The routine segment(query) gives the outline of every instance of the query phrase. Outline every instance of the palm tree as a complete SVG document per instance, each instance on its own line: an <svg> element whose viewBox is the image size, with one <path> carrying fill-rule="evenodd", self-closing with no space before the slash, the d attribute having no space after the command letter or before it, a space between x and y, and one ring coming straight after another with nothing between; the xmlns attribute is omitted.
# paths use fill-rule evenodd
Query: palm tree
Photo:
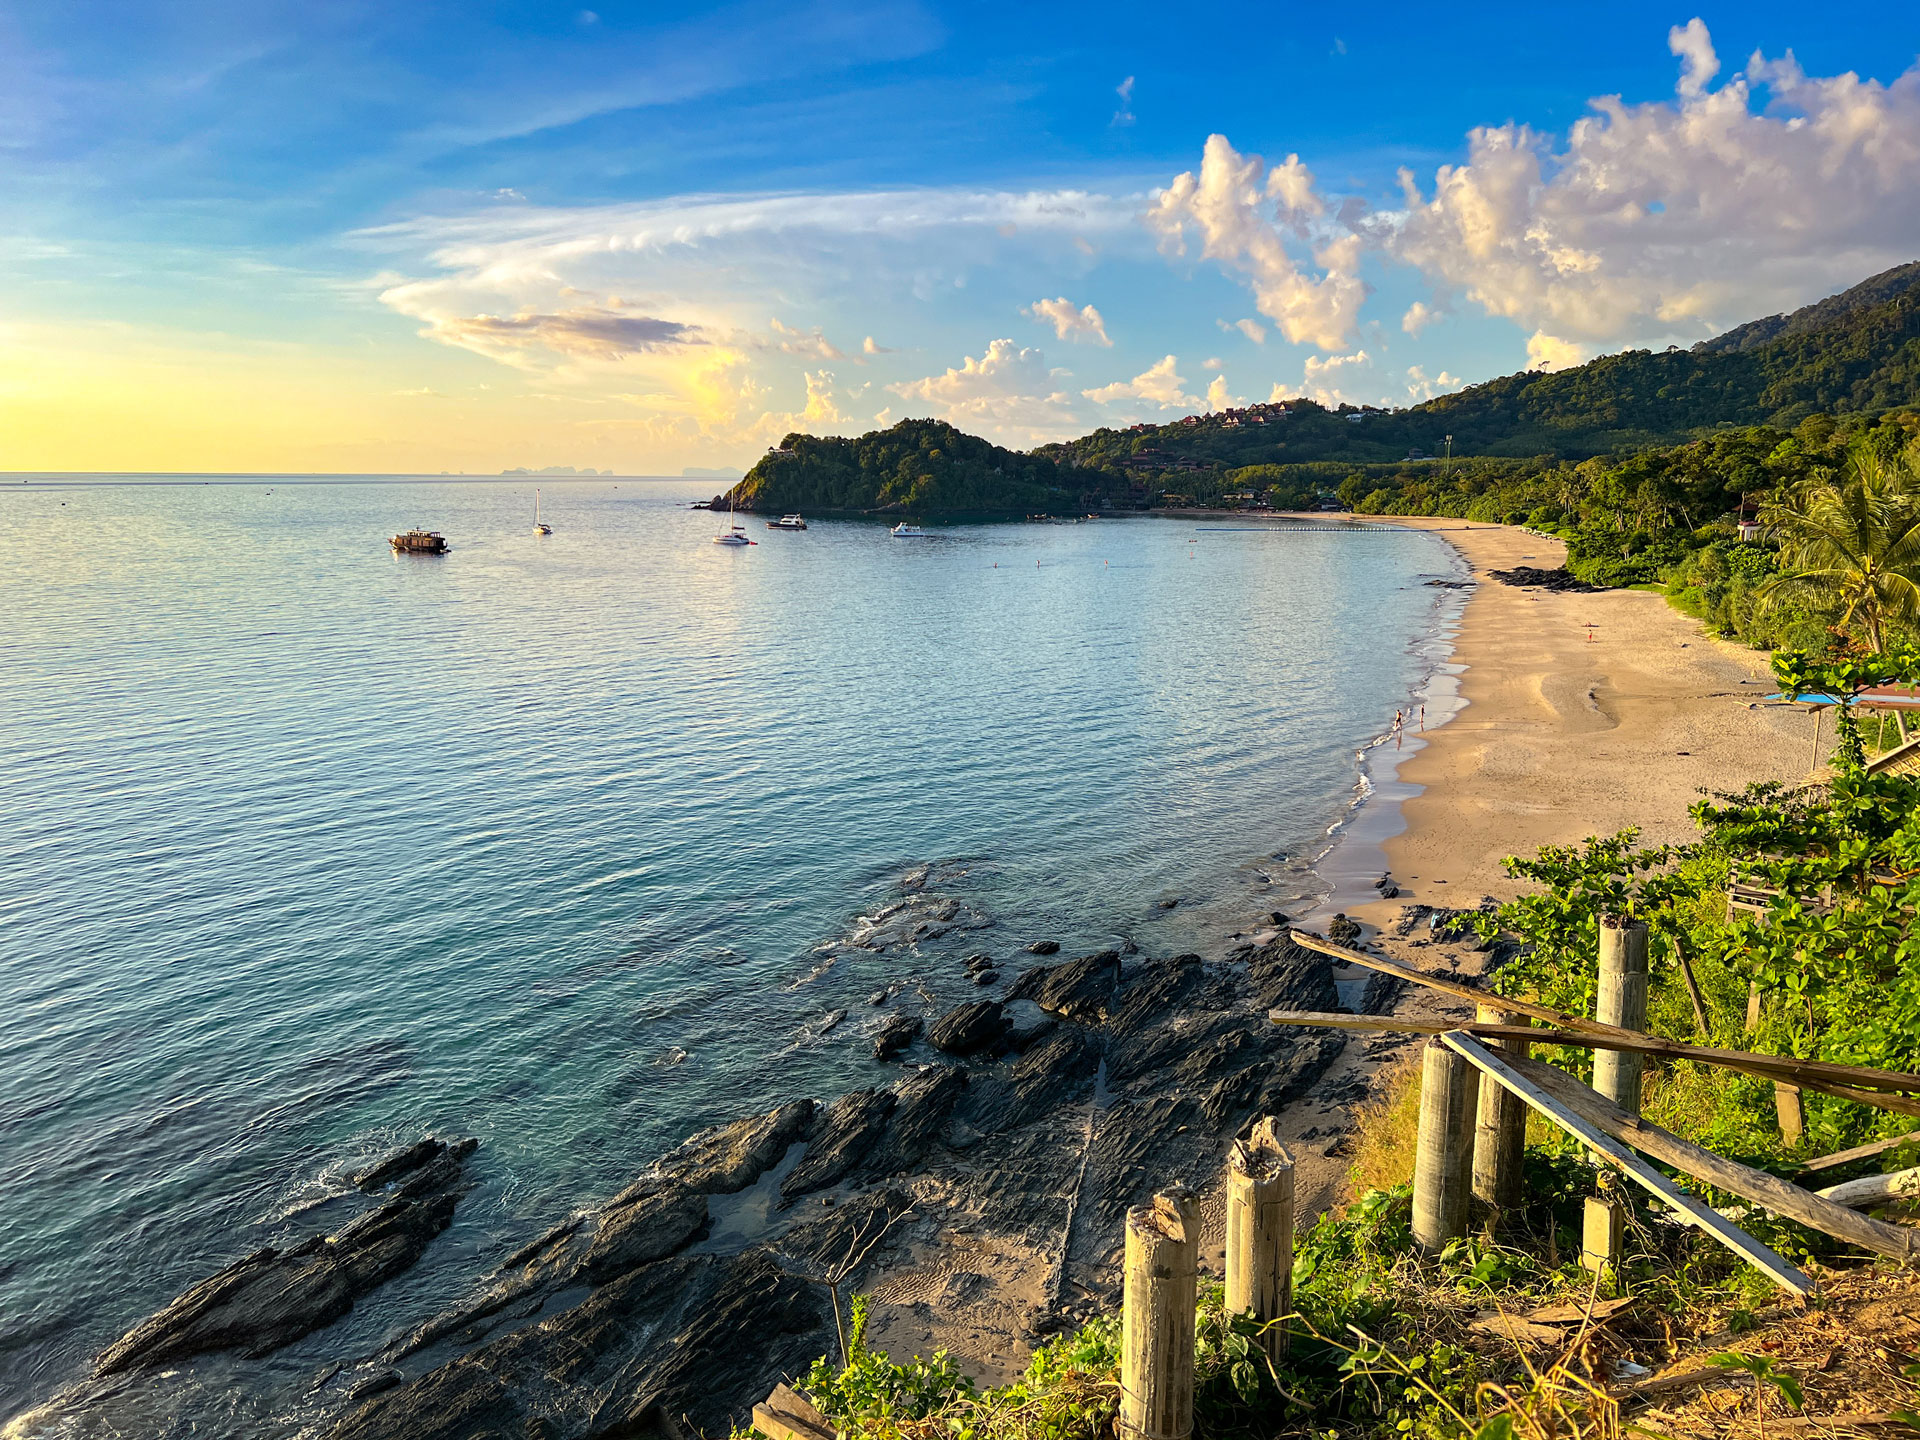
<svg viewBox="0 0 1920 1440"><path fill-rule="evenodd" d="M1887 622L1920 618L1920 444L1890 462L1867 450L1857 451L1840 477L1827 474L1811 477L1782 501L1762 507L1759 518L1779 543L1783 574L1762 588L1762 602L1802 597L1820 608L1838 608L1841 628L1857 625L1873 651L1883 650Z"/></svg>

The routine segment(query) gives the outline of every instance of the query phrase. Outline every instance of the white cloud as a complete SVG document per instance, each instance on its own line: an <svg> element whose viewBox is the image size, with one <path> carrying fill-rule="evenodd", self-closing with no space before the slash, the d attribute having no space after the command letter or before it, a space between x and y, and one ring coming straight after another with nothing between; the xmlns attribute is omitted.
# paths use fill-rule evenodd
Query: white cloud
<svg viewBox="0 0 1920 1440"><path fill-rule="evenodd" d="M1534 333L1527 341L1527 357L1529 370L1556 371L1580 364L1588 357L1588 353L1582 346L1549 334L1542 330Z"/></svg>
<svg viewBox="0 0 1920 1440"><path fill-rule="evenodd" d="M868 356L896 353L893 348L878 345L873 336L869 335L863 340L862 353Z"/></svg>
<svg viewBox="0 0 1920 1440"><path fill-rule="evenodd" d="M1246 405L1245 397L1236 397L1229 393L1227 381L1225 375L1216 375L1210 383L1206 395L1206 404L1209 412L1217 412Z"/></svg>
<svg viewBox="0 0 1920 1440"><path fill-rule="evenodd" d="M1119 108L1115 113L1110 123L1115 126L1124 126L1133 124L1136 118L1132 110L1132 98L1135 85L1135 77L1129 74L1116 88L1115 92L1119 98Z"/></svg>
<svg viewBox="0 0 1920 1440"><path fill-rule="evenodd" d="M778 338L776 347L784 353L828 360L844 359L845 355L826 339L820 326L804 332L785 325L777 318L770 318L769 327Z"/></svg>
<svg viewBox="0 0 1920 1440"><path fill-rule="evenodd" d="M1052 324L1059 339L1073 341L1082 341L1111 348L1112 342L1106 331L1104 319L1092 304L1076 309L1065 296L1050 300L1042 299L1023 309L1022 313L1037 320Z"/></svg>
<svg viewBox="0 0 1920 1440"><path fill-rule="evenodd" d="M1219 357L1209 357L1201 362L1201 368L1211 372L1216 372L1222 370L1225 362Z"/></svg>
<svg viewBox="0 0 1920 1440"><path fill-rule="evenodd" d="M1613 344L1704 336L1735 322L1797 305L1912 257L1920 218L1920 65L1886 85L1851 73L1825 79L1807 77L1792 56L1771 62L1758 55L1717 90L1708 87L1721 68L1705 25L1696 19L1668 37L1682 68L1673 100L1637 104L1602 96L1562 139L1513 123L1471 131L1466 164L1442 166L1427 193L1403 170L1405 211L1376 216L1363 226L1373 241L1447 290L1460 290L1488 311L1565 343Z"/></svg>
<svg viewBox="0 0 1920 1440"><path fill-rule="evenodd" d="M1116 382L1080 392L1088 399L1100 404L1112 404L1128 400L1144 401L1164 409L1196 409L1202 401L1183 392L1184 380L1176 373L1177 358L1170 354L1145 371L1128 381Z"/></svg>
<svg viewBox="0 0 1920 1440"><path fill-rule="evenodd" d="M1359 236L1329 232L1315 225L1325 214L1310 171L1293 154L1270 172L1261 156L1239 154L1222 134L1207 140L1199 172L1185 172L1157 194L1146 218L1168 254L1184 255L1189 226L1200 234L1203 257L1249 276L1259 311L1275 322L1289 341L1335 351L1347 344L1367 289L1357 274L1360 252ZM1323 273L1314 276L1288 249L1288 239L1313 248L1313 260Z"/></svg>
<svg viewBox="0 0 1920 1440"><path fill-rule="evenodd" d="M1258 322L1250 318L1243 318L1233 323L1234 327L1256 344L1264 344L1267 336L1267 330Z"/></svg>
<svg viewBox="0 0 1920 1440"><path fill-rule="evenodd" d="M1407 394L1415 402L1423 401L1458 388L1465 382L1443 369L1437 376L1429 377L1420 365L1414 364L1407 368Z"/></svg>
<svg viewBox="0 0 1920 1440"><path fill-rule="evenodd" d="M890 384L886 388L903 399L929 408L930 413L974 434L984 433L1003 441L1029 444L1076 434L1082 425L1071 396L1058 385L1067 372L1048 369L1043 353L1005 338L992 341L981 358L964 357L962 365L935 376Z"/></svg>
<svg viewBox="0 0 1920 1440"><path fill-rule="evenodd" d="M1347 393L1340 388L1342 382L1352 383L1362 371L1371 371L1373 360L1369 352L1363 349L1350 354L1327 357L1307 356L1304 365L1303 392L1321 404L1360 403L1354 395Z"/></svg>
<svg viewBox="0 0 1920 1440"><path fill-rule="evenodd" d="M1439 312L1423 301L1415 301L1409 307L1402 317L1401 328L1408 335L1417 337L1422 330L1439 318Z"/></svg>

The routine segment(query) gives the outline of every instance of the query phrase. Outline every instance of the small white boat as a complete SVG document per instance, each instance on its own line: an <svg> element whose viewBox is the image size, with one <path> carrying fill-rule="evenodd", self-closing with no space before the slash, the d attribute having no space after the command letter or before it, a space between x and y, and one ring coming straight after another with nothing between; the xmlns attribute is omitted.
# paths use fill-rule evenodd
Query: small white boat
<svg viewBox="0 0 1920 1440"><path fill-rule="evenodd" d="M550 526L542 522L540 515L540 490L536 486L536 515L532 533L538 536L547 536L553 534Z"/></svg>
<svg viewBox="0 0 1920 1440"><path fill-rule="evenodd" d="M797 514L789 514L776 521L766 521L767 528L779 530L794 531L805 531L808 527L803 517Z"/></svg>
<svg viewBox="0 0 1920 1440"><path fill-rule="evenodd" d="M926 538L926 533L921 527L905 522L901 522L891 529L891 535L896 538Z"/></svg>
<svg viewBox="0 0 1920 1440"><path fill-rule="evenodd" d="M733 516L733 503L730 491L727 527L712 537L712 543L725 546L746 546L755 543L748 538L745 532L745 527L735 523Z"/></svg>

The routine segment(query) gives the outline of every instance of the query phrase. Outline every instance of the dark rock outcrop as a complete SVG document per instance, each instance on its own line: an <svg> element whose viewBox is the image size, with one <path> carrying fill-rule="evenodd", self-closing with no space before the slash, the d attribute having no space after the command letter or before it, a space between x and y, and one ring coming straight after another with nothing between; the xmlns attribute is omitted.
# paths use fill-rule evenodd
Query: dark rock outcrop
<svg viewBox="0 0 1920 1440"><path fill-rule="evenodd" d="M206 1353L229 1350L255 1357L270 1353L343 1316L360 1296L412 1266L450 1222L462 1192L459 1172L478 1142L427 1140L355 1177L362 1188L375 1189L400 1177L411 1176L401 1192L331 1235L314 1235L286 1250L266 1246L196 1285L105 1350L94 1363L96 1377L161 1366Z"/></svg>
<svg viewBox="0 0 1920 1440"><path fill-rule="evenodd" d="M907 1048L921 1034L923 1022L920 1016L896 1013L888 1017L874 1034L872 1044L874 1059L885 1060L895 1057Z"/></svg>
<svg viewBox="0 0 1920 1440"><path fill-rule="evenodd" d="M882 1133L897 1101L891 1090L862 1089L843 1096L828 1107L797 1166L784 1178L780 1190L783 1205L802 1195L833 1185L856 1168Z"/></svg>
<svg viewBox="0 0 1920 1440"><path fill-rule="evenodd" d="M961 1005L950 1011L933 1026L928 1035L929 1043L937 1049L956 1055L965 1056L998 1049L1005 1035L1007 1025L1002 1003L990 1000L982 1000Z"/></svg>
<svg viewBox="0 0 1920 1440"><path fill-rule="evenodd" d="M671 1183L657 1191L640 1196L604 1211L598 1229L579 1264L576 1277L597 1284L669 1255L690 1243L709 1220L708 1195Z"/></svg>
<svg viewBox="0 0 1920 1440"><path fill-rule="evenodd" d="M813 1122L815 1101L803 1098L771 1111L700 1132L661 1160L655 1168L657 1175L706 1194L729 1194L749 1187L797 1141L805 1138Z"/></svg>
<svg viewBox="0 0 1920 1440"><path fill-rule="evenodd" d="M1059 965L1031 970L1022 975L1008 993L1009 998L1030 998L1046 1010L1070 1019L1085 1020L1103 1019L1121 983L1120 957L1117 951L1106 950Z"/></svg>

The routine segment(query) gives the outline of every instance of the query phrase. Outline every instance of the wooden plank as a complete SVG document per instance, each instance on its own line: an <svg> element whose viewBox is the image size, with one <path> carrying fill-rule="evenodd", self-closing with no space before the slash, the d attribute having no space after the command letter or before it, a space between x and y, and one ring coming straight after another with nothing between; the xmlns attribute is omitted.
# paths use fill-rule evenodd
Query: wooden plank
<svg viewBox="0 0 1920 1440"><path fill-rule="evenodd" d="M1619 1166L1624 1172L1697 1227L1703 1229L1793 1293L1808 1297L1818 1293L1815 1281L1701 1201L1685 1193L1639 1157L1632 1148L1604 1131L1539 1085L1532 1071L1553 1069L1528 1060L1525 1075L1517 1065L1487 1049L1468 1033L1458 1030L1439 1037L1444 1044L1534 1107L1592 1150Z"/></svg>
<svg viewBox="0 0 1920 1440"><path fill-rule="evenodd" d="M1883 1174L1868 1176L1821 1189L1817 1194L1835 1203L1852 1208L1866 1207L1920 1195L1920 1167Z"/></svg>
<svg viewBox="0 0 1920 1440"><path fill-rule="evenodd" d="M1908 1263L1920 1258L1920 1233L1880 1222L1772 1175L1721 1157L1619 1108L1560 1070L1533 1061L1515 1062L1511 1068L1605 1134L1675 1168L1762 1207L1847 1242Z"/></svg>
<svg viewBox="0 0 1920 1440"><path fill-rule="evenodd" d="M777 1385L766 1401L756 1404L752 1411L753 1428L773 1440L834 1440L835 1428L817 1408L782 1382Z"/></svg>
<svg viewBox="0 0 1920 1440"><path fill-rule="evenodd" d="M1847 1150L1824 1156L1806 1162L1803 1168L1811 1173L1838 1167L1856 1161L1875 1157L1901 1145L1920 1140L1920 1130L1881 1139Z"/></svg>
<svg viewBox="0 0 1920 1440"><path fill-rule="evenodd" d="M1359 1016L1319 1012L1274 1011L1268 1013L1273 1023L1356 1030L1371 1029L1417 1034L1442 1034L1458 1029L1486 1039L1522 1039L1536 1045L1548 1044L1621 1051L1715 1065L1771 1079L1851 1087L1866 1087L1920 1094L1920 1076L1827 1062L1693 1045L1616 1027L1601 1027L1604 1033L1470 1022L1418 1021L1389 1016Z"/></svg>

